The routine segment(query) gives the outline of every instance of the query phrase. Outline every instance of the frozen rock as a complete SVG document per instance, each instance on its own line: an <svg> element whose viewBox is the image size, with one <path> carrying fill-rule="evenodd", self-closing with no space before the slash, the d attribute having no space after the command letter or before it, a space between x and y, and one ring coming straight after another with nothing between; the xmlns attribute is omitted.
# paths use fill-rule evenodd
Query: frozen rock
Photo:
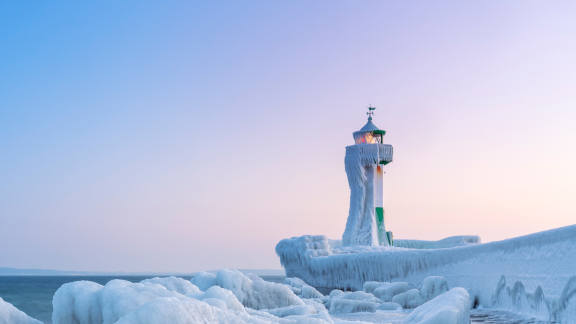
<svg viewBox="0 0 576 324"><path fill-rule="evenodd" d="M330 306L330 313L342 313L365 312L375 312L379 304L374 302L363 300L358 300L342 298L338 298L331 301Z"/></svg>
<svg viewBox="0 0 576 324"><path fill-rule="evenodd" d="M141 283L146 284L157 284L162 286L171 291L174 291L184 295L195 295L201 293L200 289L189 281L181 278L173 277L159 277L148 279L141 281Z"/></svg>
<svg viewBox="0 0 576 324"><path fill-rule="evenodd" d="M304 305L303 301L286 285L265 281L259 277L255 276L249 277L237 270L226 270L219 270L216 276L216 281L219 286L228 289L234 293L238 299L244 306L256 309L269 309L295 305Z"/></svg>
<svg viewBox="0 0 576 324"><path fill-rule="evenodd" d="M62 324L75 323L90 324L103 323L102 312L101 296L102 285L88 281L77 281L62 285L55 293L52 300L53 307L52 320L54 324Z"/></svg>
<svg viewBox="0 0 576 324"><path fill-rule="evenodd" d="M267 310L267 312L276 316L281 317L285 317L295 315L306 315L315 314L316 310L313 306L309 305L297 305L293 306L289 306L283 307Z"/></svg>
<svg viewBox="0 0 576 324"><path fill-rule="evenodd" d="M0 324L40 324L43 323L29 316L23 312L18 309L10 303L7 302L0 298Z"/></svg>
<svg viewBox="0 0 576 324"><path fill-rule="evenodd" d="M392 302L398 303L404 308L414 308L421 305L426 301L422 297L418 289L412 289L405 292L396 295L392 298Z"/></svg>
<svg viewBox="0 0 576 324"><path fill-rule="evenodd" d="M448 286L447 281L444 277L440 276L429 276L423 280L421 290L421 294L423 298L427 301L443 293L448 291Z"/></svg>
<svg viewBox="0 0 576 324"><path fill-rule="evenodd" d="M449 291L436 297L422 305L418 307L406 317L404 323L409 324L470 324L470 300L468 292L463 288L454 288Z"/></svg>
<svg viewBox="0 0 576 324"><path fill-rule="evenodd" d="M201 323L236 323L241 324L260 323L264 324L270 322L253 317L244 316L231 312L224 311L218 308L191 298L167 297L162 297L154 300L125 315L114 324L150 324L165 323L178 324Z"/></svg>
<svg viewBox="0 0 576 324"><path fill-rule="evenodd" d="M380 302L380 300L371 294L362 291L350 292L343 292L336 290L330 293L330 299L328 303L329 307L330 313L341 313L364 312L375 312Z"/></svg>
<svg viewBox="0 0 576 324"><path fill-rule="evenodd" d="M399 294L407 291L413 287L409 283L405 282L395 282L393 283L383 283L383 285L377 288L373 292L374 296L379 298L385 302L392 301L393 297Z"/></svg>
<svg viewBox="0 0 576 324"><path fill-rule="evenodd" d="M375 289L379 288L380 287L389 285L389 283L384 282L372 281L368 281L363 284L363 290L368 293L373 293Z"/></svg>
<svg viewBox="0 0 576 324"><path fill-rule="evenodd" d="M207 272L200 272L195 274L191 281L196 286L203 291L204 291L213 286L217 284L216 274L215 273Z"/></svg>
<svg viewBox="0 0 576 324"><path fill-rule="evenodd" d="M402 306L400 304L393 302L383 302L376 308L379 310L388 310L386 311L395 310L402 310Z"/></svg>
<svg viewBox="0 0 576 324"><path fill-rule="evenodd" d="M295 294L302 298L308 298L306 299L315 298L320 298L324 297L320 292L313 287L307 284L302 280L298 278L295 277L291 278L286 278L285 281L290 287Z"/></svg>
<svg viewBox="0 0 576 324"><path fill-rule="evenodd" d="M205 292L197 296L198 299L204 301L208 303L213 303L226 310L231 310L235 312L241 313L245 313L245 308L238 300L234 294L229 290L222 288L218 286L212 286Z"/></svg>
<svg viewBox="0 0 576 324"><path fill-rule="evenodd" d="M320 298L324 297L320 292L313 287L307 285L302 287L300 297L303 298L311 299L312 298Z"/></svg>

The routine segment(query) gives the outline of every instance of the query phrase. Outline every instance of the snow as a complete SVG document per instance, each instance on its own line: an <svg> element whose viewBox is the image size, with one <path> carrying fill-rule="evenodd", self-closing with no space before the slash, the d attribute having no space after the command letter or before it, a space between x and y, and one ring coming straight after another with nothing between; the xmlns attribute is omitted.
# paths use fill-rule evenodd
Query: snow
<svg viewBox="0 0 576 324"><path fill-rule="evenodd" d="M462 288L454 288L449 291L440 295L420 306L407 316L404 323L415 324L466 324L470 323L470 298L468 292Z"/></svg>
<svg viewBox="0 0 576 324"><path fill-rule="evenodd" d="M41 322L29 316L23 312L18 309L10 303L7 302L0 298L0 324L41 324Z"/></svg>
<svg viewBox="0 0 576 324"><path fill-rule="evenodd" d="M357 144L346 147L345 163L345 167L351 192L349 214L342 242L343 246L360 245L375 246L379 244L378 239L374 203L374 176L378 163L383 160L388 161L392 161L392 146L387 144Z"/></svg>

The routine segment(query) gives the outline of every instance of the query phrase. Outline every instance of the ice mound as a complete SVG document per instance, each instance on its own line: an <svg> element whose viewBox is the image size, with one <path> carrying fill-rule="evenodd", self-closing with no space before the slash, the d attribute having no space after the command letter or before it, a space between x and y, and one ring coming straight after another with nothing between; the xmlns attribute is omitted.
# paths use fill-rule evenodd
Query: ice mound
<svg viewBox="0 0 576 324"><path fill-rule="evenodd" d="M470 323L470 298L468 292L462 288L454 288L449 291L440 295L418 307L411 313L406 318L404 322L407 324L466 324Z"/></svg>
<svg viewBox="0 0 576 324"><path fill-rule="evenodd" d="M268 309L296 305L303 305L303 301L286 285L265 281L259 277L254 275L246 275L237 270L224 269L219 271L215 274L207 273L198 273L191 281L196 284L205 289L213 285L217 285L223 288L230 290L244 306L256 309Z"/></svg>
<svg viewBox="0 0 576 324"><path fill-rule="evenodd" d="M41 324L41 322L29 316L23 312L18 309L10 303L7 302L0 298L0 324Z"/></svg>
<svg viewBox="0 0 576 324"><path fill-rule="evenodd" d="M162 286L171 291L174 291L184 295L195 295L201 293L200 289L189 281L181 278L173 277L155 277L157 278L146 279L140 282L143 284L158 284Z"/></svg>
<svg viewBox="0 0 576 324"><path fill-rule="evenodd" d="M344 292L339 290L335 290L330 293L330 298L328 302L330 313L343 313L366 312L375 312L381 302L380 300L373 295L362 291L348 292Z"/></svg>
<svg viewBox="0 0 576 324"><path fill-rule="evenodd" d="M417 307L423 304L425 300L422 297L418 289L410 289L410 290L400 293L396 295L392 298L392 302L396 303L400 305L404 308L412 309Z"/></svg>
<svg viewBox="0 0 576 324"><path fill-rule="evenodd" d="M275 323L293 324L300 323L313 323L324 324L332 322L324 305L312 299L301 299L295 295L288 285L265 282L260 278L253 276L247 276L236 270L222 270L213 275L201 274L194 279L206 289L201 290L192 282L179 278L172 277L147 279L137 283L120 280L112 280L103 286L94 282L80 281L64 284L56 292L53 298L53 311L52 320L54 324L141 324L174 323L178 324L193 323ZM217 283L208 286L208 282ZM12 324L21 322L6 322Z"/></svg>
<svg viewBox="0 0 576 324"><path fill-rule="evenodd" d="M320 292L313 287L305 283L302 279L293 277L294 278L286 278L285 283L289 285L293 292L298 296L302 298L311 299L313 298L320 299L324 297Z"/></svg>
<svg viewBox="0 0 576 324"><path fill-rule="evenodd" d="M374 288L373 294L377 297L386 302L392 301L393 297L401 293L403 293L413 288L413 286L406 282L395 282L393 283L380 283L381 285L375 289Z"/></svg>

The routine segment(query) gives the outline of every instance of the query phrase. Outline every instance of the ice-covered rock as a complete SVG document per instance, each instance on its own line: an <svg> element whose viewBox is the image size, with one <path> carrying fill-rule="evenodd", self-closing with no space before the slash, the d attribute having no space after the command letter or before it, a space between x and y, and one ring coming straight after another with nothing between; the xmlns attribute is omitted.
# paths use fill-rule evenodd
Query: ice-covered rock
<svg viewBox="0 0 576 324"><path fill-rule="evenodd" d="M429 276L423 280L422 285L420 290L421 294L425 301L427 301L447 291L448 291L448 285L447 281L444 277L440 276Z"/></svg>
<svg viewBox="0 0 576 324"><path fill-rule="evenodd" d="M375 312L379 304L371 301L364 300L360 300L341 298L337 298L332 300L330 304L330 313L342 313L365 312Z"/></svg>
<svg viewBox="0 0 576 324"><path fill-rule="evenodd" d="M379 310L384 310L388 311L395 310L402 310L402 306L400 304L393 302L383 302L376 308Z"/></svg>
<svg viewBox="0 0 576 324"><path fill-rule="evenodd" d="M320 298L324 297L320 292L313 287L307 284L299 278L292 277L294 278L286 278L285 283L289 285L293 292L299 297L308 299L313 298Z"/></svg>
<svg viewBox="0 0 576 324"><path fill-rule="evenodd" d="M94 324L103 322L101 294L103 286L94 282L86 281L77 281L62 285L55 293L52 300L53 307L52 320L53 324L66 324L71 323Z"/></svg>
<svg viewBox="0 0 576 324"><path fill-rule="evenodd" d="M374 296L379 297L382 301L387 302L392 301L393 297L399 294L407 291L415 287L406 282L395 282L393 283L384 283L373 291Z"/></svg>
<svg viewBox="0 0 576 324"><path fill-rule="evenodd" d="M463 288L454 288L449 291L438 296L418 307L407 316L404 323L409 324L470 324L470 300L468 292Z"/></svg>
<svg viewBox="0 0 576 324"><path fill-rule="evenodd" d="M333 323L323 303L310 299L302 300L294 294L288 285L265 282L259 277L245 275L236 270L221 270L213 276L201 275L197 281L206 289L202 292L197 286L180 278L173 277L148 279L137 283L121 280L112 280L103 286L93 282L81 281L64 284L56 292L53 298L54 309L52 318L53 324L110 324L115 323L126 324L185 323L283 323L287 324L306 323ZM209 280L215 284L208 287ZM305 291L307 285L302 285Z"/></svg>
<svg viewBox="0 0 576 324"><path fill-rule="evenodd" d="M335 290L330 293L328 302L330 313L342 313L365 312L375 312L381 301L373 295L362 291L348 292L344 292L337 290Z"/></svg>
<svg viewBox="0 0 576 324"><path fill-rule="evenodd" d="M245 308L231 291L217 286L212 286L205 292L200 294L195 297L198 299L223 309L230 310L240 313L245 313Z"/></svg>
<svg viewBox="0 0 576 324"><path fill-rule="evenodd" d="M195 274L191 280L191 282L203 291L204 291L211 287L215 285L217 285L217 280L216 275L215 273L207 272L199 272Z"/></svg>
<svg viewBox="0 0 576 324"><path fill-rule="evenodd" d="M256 317L232 312L227 312L218 308L191 298L173 297L162 297L153 300L143 305L119 319L115 324L153 324L164 323L179 324L202 323L235 323L242 324L261 323L263 324L271 322Z"/></svg>
<svg viewBox="0 0 576 324"><path fill-rule="evenodd" d="M368 293L373 293L375 289L376 289L380 287L388 285L389 283L374 281L368 281L363 283L363 290Z"/></svg>
<svg viewBox="0 0 576 324"><path fill-rule="evenodd" d="M146 284L150 283L151 284L158 284L164 287L169 290L177 292L184 295L195 295L201 293L200 289L189 281L184 279L171 276L172 277L159 277L148 279L141 281L141 283Z"/></svg>
<svg viewBox="0 0 576 324"><path fill-rule="evenodd" d="M296 305L303 305L303 301L286 285L265 281L259 277L255 276L247 276L237 270L230 270L227 269L218 271L216 278L217 285L232 291L243 305L255 309L268 309Z"/></svg>
<svg viewBox="0 0 576 324"><path fill-rule="evenodd" d="M7 302L0 298L0 324L41 324L41 322L29 316L11 304Z"/></svg>
<svg viewBox="0 0 576 324"><path fill-rule="evenodd" d="M392 298L392 302L400 304L404 308L414 308L421 305L426 301L422 297L418 289L410 289L410 290L400 293L396 295Z"/></svg>

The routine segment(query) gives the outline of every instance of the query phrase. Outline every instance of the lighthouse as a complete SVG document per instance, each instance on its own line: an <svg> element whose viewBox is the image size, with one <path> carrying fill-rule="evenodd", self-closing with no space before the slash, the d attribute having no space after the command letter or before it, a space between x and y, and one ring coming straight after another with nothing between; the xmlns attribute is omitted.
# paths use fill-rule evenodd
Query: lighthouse
<svg viewBox="0 0 576 324"><path fill-rule="evenodd" d="M379 128L373 123L374 107L368 107L368 121L361 129L353 133L354 145L346 146L345 167L350 188L350 204L349 213L342 241L345 246L355 245L384 246L393 246L393 239L392 232L386 231L383 204L383 181L384 167L392 161L393 149L392 145L383 143L385 131Z"/></svg>

